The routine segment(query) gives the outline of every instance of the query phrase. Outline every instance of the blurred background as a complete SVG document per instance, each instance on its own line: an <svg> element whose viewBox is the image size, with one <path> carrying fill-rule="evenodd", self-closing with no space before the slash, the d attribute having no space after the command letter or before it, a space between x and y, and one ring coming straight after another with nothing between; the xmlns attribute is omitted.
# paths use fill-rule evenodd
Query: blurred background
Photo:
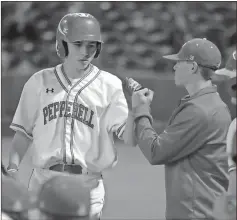
<svg viewBox="0 0 237 220"><path fill-rule="evenodd" d="M236 45L236 2L113 2L32 2L1 2L2 22L2 68L2 118L5 124L12 118L24 83L32 74L41 69L57 65L60 61L56 54L55 47L55 35L58 23L65 14L71 12L88 12L95 16L100 22L104 40L103 49L100 56L94 63L101 68L117 75L130 75L142 78L144 85L154 89L158 88L156 100L159 104L154 113L156 119L166 121L176 104L176 100L185 93L174 86L173 81L165 83L163 81L172 80L172 63L162 59L162 55L177 52L186 41L196 37L206 38L214 42L219 48L223 57L223 65L229 53ZM8 101L11 96L11 102Z"/></svg>
<svg viewBox="0 0 237 220"><path fill-rule="evenodd" d="M222 67L230 53L236 46L236 2L123 2L17 2L5 2L1 1L1 32L1 59L1 91L2 159L6 162L11 140L13 134L8 127L11 121L18 103L23 86L29 77L38 70L54 66L61 62L57 56L55 49L55 35L57 26L60 20L68 12L86 12L95 16L100 22L104 42L101 54L93 63L99 67L116 75L133 77L141 83L155 91L154 100L152 104L152 113L154 117L156 130L161 130L167 121L178 101L187 92L182 89L175 87L172 74L172 64L162 59L162 54L177 53L185 41L198 37L205 38L215 43L221 51L223 58ZM126 219L138 219L142 218L151 219L162 219L164 215L164 205L165 201L163 177L163 167L151 167L143 157L138 149L128 149L120 143L119 152L122 158L112 174L108 175L107 183L109 200L105 210L104 218L113 219L117 218ZM234 118L236 110L230 103L229 97L225 92L223 84L219 84L218 89L222 97L229 107ZM26 181L28 171L24 167L23 172L23 181Z"/></svg>
<svg viewBox="0 0 237 220"><path fill-rule="evenodd" d="M229 49L235 45L236 41L236 2L123 2L39 2L2 2L2 58L4 62L2 64L2 75L28 74L32 71L50 66L56 65L59 61L55 51L55 34L57 26L61 18L68 12L87 12L92 14L100 21L104 39L103 53L100 57L99 62L101 67L114 69L122 67L130 70L134 70L138 69L146 71L154 71L158 74L169 71L170 69L165 60L161 59L162 55L177 52L186 40L196 37L205 37L215 43L221 51L224 59ZM23 65L29 71L24 73L17 73L17 70L22 68Z"/></svg>

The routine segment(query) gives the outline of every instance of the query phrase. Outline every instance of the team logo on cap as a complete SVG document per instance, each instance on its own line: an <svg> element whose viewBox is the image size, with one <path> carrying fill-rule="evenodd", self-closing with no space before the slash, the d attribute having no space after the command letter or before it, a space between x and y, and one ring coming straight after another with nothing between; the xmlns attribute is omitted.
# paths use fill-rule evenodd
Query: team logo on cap
<svg viewBox="0 0 237 220"><path fill-rule="evenodd" d="M72 15L76 16L83 17L92 17L90 14L86 13L75 13Z"/></svg>
<svg viewBox="0 0 237 220"><path fill-rule="evenodd" d="M233 55L234 60L236 60L236 50L235 52L234 50Z"/></svg>

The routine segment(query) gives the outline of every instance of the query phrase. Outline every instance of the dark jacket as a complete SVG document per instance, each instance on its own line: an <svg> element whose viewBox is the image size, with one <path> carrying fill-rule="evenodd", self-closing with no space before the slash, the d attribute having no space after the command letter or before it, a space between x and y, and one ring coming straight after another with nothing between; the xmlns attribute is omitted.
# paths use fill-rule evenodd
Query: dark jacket
<svg viewBox="0 0 237 220"><path fill-rule="evenodd" d="M217 196L221 195L228 185L228 181L226 145L226 137L229 126L231 122L231 118L229 110L218 94L215 86L203 89L191 97L187 96L181 99L179 106L175 109L169 121L166 129L161 134L157 134L152 127L149 120L144 116L136 122L136 135L139 147L145 156L152 165L165 165L166 203L166 219L204 219L211 218L213 202Z"/></svg>

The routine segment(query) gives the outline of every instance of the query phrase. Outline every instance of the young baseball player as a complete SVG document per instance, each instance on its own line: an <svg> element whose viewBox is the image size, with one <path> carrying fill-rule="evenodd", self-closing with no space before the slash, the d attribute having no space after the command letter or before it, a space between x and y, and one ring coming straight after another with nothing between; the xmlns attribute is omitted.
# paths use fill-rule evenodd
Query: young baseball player
<svg viewBox="0 0 237 220"><path fill-rule="evenodd" d="M14 176L24 155L30 144L32 148L33 171L29 181L29 190L36 190L47 180L55 175L69 173L76 175L83 175L87 180L88 184L94 183L94 186L91 191L91 217L99 220L104 203L105 192L102 175L102 171L109 169L115 166L118 160L116 150L114 146L113 134L116 134L120 139L124 139L126 132L125 126L128 113L127 103L123 93L122 83L120 79L115 76L96 67L90 62L99 56L102 46L102 41L99 22L92 15L84 13L72 13L64 16L59 23L56 36L56 47L57 53L63 62L55 67L44 69L32 75L25 85L16 111L10 127L16 131L12 144L8 169L8 173ZM132 135L126 135L128 139Z"/></svg>
<svg viewBox="0 0 237 220"><path fill-rule="evenodd" d="M212 85L211 76L219 67L221 62L221 55L219 49L211 42L205 39L196 38L191 40L184 44L178 54L164 56L164 58L177 62L174 67L176 85L183 87L187 90L188 95L181 99L179 104L172 114L165 130L159 134L152 128L152 117L150 113L150 105L154 94L146 88L133 93L132 98L132 112L135 122L135 134L138 145L144 155L152 165L165 165L166 203L166 219L207 219L212 217L212 207L214 199L227 189L228 184L227 163L225 154L226 146L226 136L231 120L230 113L225 103L221 100L216 87Z"/></svg>
<svg viewBox="0 0 237 220"><path fill-rule="evenodd" d="M227 136L227 147L229 174L229 181L228 190L215 201L213 209L213 215L215 220L223 220L221 219L236 220L236 125L236 118L234 118L230 125ZM226 82L226 87L228 91L231 98L231 101L235 106L236 104L236 51L234 51L229 58L224 69L217 70L215 74L225 76L228 78Z"/></svg>

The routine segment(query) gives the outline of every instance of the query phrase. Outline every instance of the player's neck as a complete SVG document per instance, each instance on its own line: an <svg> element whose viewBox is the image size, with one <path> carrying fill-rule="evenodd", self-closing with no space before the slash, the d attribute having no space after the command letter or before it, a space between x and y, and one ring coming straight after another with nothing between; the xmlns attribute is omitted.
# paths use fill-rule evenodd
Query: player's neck
<svg viewBox="0 0 237 220"><path fill-rule="evenodd" d="M71 64L67 62L64 62L62 65L63 70L67 76L68 78L72 79L76 79L81 78L85 75L87 74L90 69L90 65L86 66L88 67L84 69L74 68L73 68Z"/></svg>
<svg viewBox="0 0 237 220"><path fill-rule="evenodd" d="M208 87L212 86L212 83L209 79L208 81L195 83L196 84L189 84L185 85L185 87L189 94L191 96L195 94L201 90Z"/></svg>

